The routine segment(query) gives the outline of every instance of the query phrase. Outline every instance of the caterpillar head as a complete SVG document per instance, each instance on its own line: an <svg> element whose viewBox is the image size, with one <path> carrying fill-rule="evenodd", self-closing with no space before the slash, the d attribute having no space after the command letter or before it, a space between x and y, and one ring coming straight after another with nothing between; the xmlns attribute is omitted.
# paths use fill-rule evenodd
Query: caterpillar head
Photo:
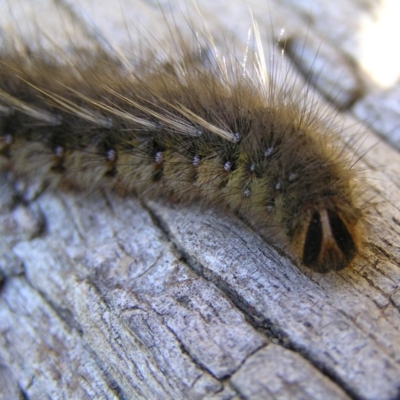
<svg viewBox="0 0 400 400"><path fill-rule="evenodd" d="M303 265L317 272L322 273L341 270L349 265L357 255L358 251L359 233L361 216L361 212L357 209L344 201L335 197L328 197L318 201L317 203L304 205L300 213L300 217L301 221L297 221L293 230L293 241L295 248L295 252L299 257Z"/></svg>

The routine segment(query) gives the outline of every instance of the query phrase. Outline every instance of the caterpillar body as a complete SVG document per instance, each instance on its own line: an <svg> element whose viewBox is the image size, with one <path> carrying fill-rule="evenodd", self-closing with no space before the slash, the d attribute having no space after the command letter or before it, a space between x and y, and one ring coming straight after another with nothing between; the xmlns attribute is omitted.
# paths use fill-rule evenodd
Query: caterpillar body
<svg viewBox="0 0 400 400"><path fill-rule="evenodd" d="M359 252L364 228L361 193L351 157L347 155L337 134L325 120L309 91L296 91L290 83L277 84L267 67L255 24L257 48L250 66L243 64L240 58L230 54L225 58L219 56L206 32L201 30L193 48L180 40L175 41L180 47L170 59L161 61L154 55L136 54L135 65L127 67L126 62L99 49L85 52L81 49L67 56L27 52L8 46L0 55L0 139L1 167L12 171L14 175L29 178L40 174L45 176L54 184L87 190L106 185L124 193L135 193L144 197L162 196L172 201L186 203L195 200L233 212L257 229L266 229L276 241L283 243L296 260L315 271L322 273L341 270L350 264Z"/></svg>

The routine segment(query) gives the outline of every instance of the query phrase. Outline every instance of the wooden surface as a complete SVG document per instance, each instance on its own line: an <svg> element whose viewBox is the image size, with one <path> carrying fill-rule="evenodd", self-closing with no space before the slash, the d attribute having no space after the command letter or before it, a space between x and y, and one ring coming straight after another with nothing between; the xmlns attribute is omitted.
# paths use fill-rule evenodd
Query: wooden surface
<svg viewBox="0 0 400 400"><path fill-rule="evenodd" d="M296 3L287 0L277 4L272 0L267 4L251 1L231 6L226 2L200 2L200 7L215 36L224 27L240 43L245 43L251 22L248 10L250 6L265 35L284 26L293 59L300 68L307 62L322 70L316 83L320 92L343 110L337 118L347 136L362 137L353 145L356 158L362 156L359 165L373 194L368 212L372 228L363 257L350 269L322 276L298 267L235 217L197 206L179 207L160 201L144 202L103 192L74 194L41 190L40 185L23 186L7 182L4 172L0 177L0 399L80 399L84 398L155 399L395 399L400 397L400 245L400 157L396 149L396 130L398 115L391 108L386 115L383 105L396 103L397 78L384 89L358 65L360 27L376 21L379 9L373 1ZM114 14L120 8L100 8L102 2L82 3L58 2L57 13L67 20L71 15L84 26L92 20L109 40L122 37L128 18L139 19L156 36L163 19L157 2L120 3L126 18L125 23L114 22ZM182 3L160 2L167 16L187 7ZM367 115L372 118L365 121L387 139L382 140L360 123ZM41 15L48 14L48 2L42 1L35 8ZM13 20L2 13L2 27ZM299 48L304 59L295 58Z"/></svg>

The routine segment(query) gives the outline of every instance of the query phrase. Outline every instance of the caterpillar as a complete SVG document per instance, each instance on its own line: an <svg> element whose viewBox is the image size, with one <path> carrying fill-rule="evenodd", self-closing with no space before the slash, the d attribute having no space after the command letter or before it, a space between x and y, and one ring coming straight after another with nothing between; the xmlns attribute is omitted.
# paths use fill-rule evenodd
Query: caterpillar
<svg viewBox="0 0 400 400"><path fill-rule="evenodd" d="M310 88L296 89L291 81L279 77L277 65L267 66L257 24L254 23L255 50L243 56L217 50L206 28L191 26L193 33L192 45L179 33L171 33L174 43L167 57L160 57L149 48L135 51L126 58L97 47L88 49L76 48L68 53L31 50L25 42L22 50L12 41L4 45L0 57L0 139L1 167L28 180L37 175L44 175L51 185L86 190L107 186L125 195L131 193L145 198L162 197L170 201L184 204L195 201L236 214L257 230L266 230L272 241L283 246L297 262L319 273L338 271L350 265L359 253L365 233L365 216L363 210L363 192L354 163L337 131L325 118L324 109L316 103Z"/></svg>

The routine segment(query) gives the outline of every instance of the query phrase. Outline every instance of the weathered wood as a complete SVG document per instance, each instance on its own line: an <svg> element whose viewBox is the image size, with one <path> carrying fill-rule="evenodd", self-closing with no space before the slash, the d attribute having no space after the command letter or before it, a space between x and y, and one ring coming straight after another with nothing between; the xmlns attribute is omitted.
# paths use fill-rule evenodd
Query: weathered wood
<svg viewBox="0 0 400 400"><path fill-rule="evenodd" d="M26 189L10 184L1 174L0 219L0 398L62 398L231 399L235 398L324 399L334 398L393 399L400 396L400 293L399 244L400 155L346 113L342 113L344 131L348 137L362 137L353 145L356 157L366 154L359 163L374 192L369 212L372 227L365 253L352 269L326 275L318 275L296 267L277 249L270 245L242 222L217 210L205 210L196 205L181 207L161 201L144 202L103 192L77 194L45 190L33 185ZM315 2L314 19L308 19L300 4L277 5L271 0L268 6L248 2L259 20L270 11L275 28L287 27L286 38L295 40L297 32L308 32L309 37L319 38L323 34L329 50L318 51L318 40L300 42L309 54L321 54L323 65L337 59L337 69L349 78L332 77L333 66L317 83L327 95L330 82L343 88L343 94L335 103L340 106L357 103L349 112L363 107L363 100L356 101L359 94L380 92L348 58L355 52L351 33L355 31L354 20L373 13L372 5L337 1L329 13L325 2ZM242 31L234 23L245 25L243 16L248 14L246 3L234 7L204 2L204 18L218 30L223 24L245 42L250 18ZM142 2L136 6L141 16L149 15L157 26L162 19L157 6ZM174 2L173 12L179 12Z"/></svg>

